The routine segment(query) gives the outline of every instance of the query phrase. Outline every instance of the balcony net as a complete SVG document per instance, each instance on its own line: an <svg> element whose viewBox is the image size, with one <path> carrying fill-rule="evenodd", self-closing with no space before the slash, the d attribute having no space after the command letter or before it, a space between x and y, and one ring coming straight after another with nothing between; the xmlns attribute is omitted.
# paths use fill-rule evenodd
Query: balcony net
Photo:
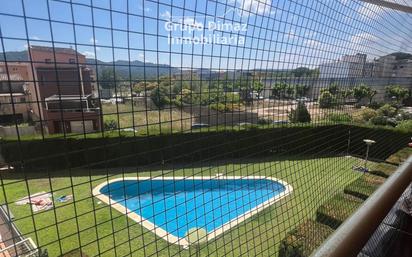
<svg viewBox="0 0 412 257"><path fill-rule="evenodd" d="M0 255L15 256L309 256L392 174L411 152L408 146L412 132L412 4L407 0L366 1L354 0L320 0L304 1L282 0L115 0L17 0L1 2L0 14ZM386 230L377 234L361 254L378 257L384 250L378 245L389 245L384 251L395 253L401 246L387 242L412 238L395 224L388 222Z"/></svg>

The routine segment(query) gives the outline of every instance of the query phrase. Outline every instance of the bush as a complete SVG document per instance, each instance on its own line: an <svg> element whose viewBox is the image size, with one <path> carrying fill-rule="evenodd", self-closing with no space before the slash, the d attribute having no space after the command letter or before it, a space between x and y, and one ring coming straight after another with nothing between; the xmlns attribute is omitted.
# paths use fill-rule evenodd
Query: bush
<svg viewBox="0 0 412 257"><path fill-rule="evenodd" d="M215 104L210 104L209 107L210 109L221 112L229 112L233 110L233 109L229 107L231 106L221 103L213 103Z"/></svg>
<svg viewBox="0 0 412 257"><path fill-rule="evenodd" d="M273 122L273 120L271 119L259 118L257 122L259 125L265 125L272 124Z"/></svg>
<svg viewBox="0 0 412 257"><path fill-rule="evenodd" d="M380 108L381 106L382 108L382 104L374 101L375 102L373 102L368 105L368 109L369 108L376 110Z"/></svg>
<svg viewBox="0 0 412 257"><path fill-rule="evenodd" d="M362 123L367 122L371 119L377 116L377 111L374 110L369 108L364 108L352 114L352 118L354 122Z"/></svg>
<svg viewBox="0 0 412 257"><path fill-rule="evenodd" d="M311 117L310 114L307 109L306 105L302 102L298 102L297 107L296 109L292 109L288 116L289 116L290 121L293 123L300 123L309 122L311 121Z"/></svg>
<svg viewBox="0 0 412 257"><path fill-rule="evenodd" d="M394 107L388 104L385 104L377 110L377 114L380 116L385 116L391 118L395 117L395 116L397 113L397 108Z"/></svg>
<svg viewBox="0 0 412 257"><path fill-rule="evenodd" d="M377 116L370 119L370 122L375 125L388 126L396 127L397 123L396 119L388 117L389 116Z"/></svg>
<svg viewBox="0 0 412 257"><path fill-rule="evenodd" d="M336 106L337 101L335 96L328 91L323 91L320 96L319 101L319 107L322 108L331 108L335 106Z"/></svg>
<svg viewBox="0 0 412 257"><path fill-rule="evenodd" d="M346 113L330 113L332 114L328 114L326 117L327 120L335 122L348 122L352 121L352 116L350 114Z"/></svg>
<svg viewBox="0 0 412 257"><path fill-rule="evenodd" d="M118 128L117 121L113 119L108 119L104 121L104 129L107 130L116 130Z"/></svg>
<svg viewBox="0 0 412 257"><path fill-rule="evenodd" d="M397 126L396 127L397 129L404 130L408 132L412 132L412 120L405 120L400 122L399 122Z"/></svg>

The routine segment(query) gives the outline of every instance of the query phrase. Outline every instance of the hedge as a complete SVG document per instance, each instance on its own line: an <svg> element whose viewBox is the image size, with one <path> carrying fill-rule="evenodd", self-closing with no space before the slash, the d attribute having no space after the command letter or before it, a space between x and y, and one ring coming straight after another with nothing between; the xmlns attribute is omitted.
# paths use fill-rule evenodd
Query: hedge
<svg viewBox="0 0 412 257"><path fill-rule="evenodd" d="M323 224L327 225L334 229L337 229L355 210L359 208L363 201L361 199L345 195L342 193L336 195L318 208L316 214L316 221Z"/></svg>
<svg viewBox="0 0 412 257"><path fill-rule="evenodd" d="M397 166L385 163L378 163L369 170L369 173L375 175L387 178L395 172L397 168Z"/></svg>
<svg viewBox="0 0 412 257"><path fill-rule="evenodd" d="M279 257L305 257L310 256L311 253L322 244L325 239L333 232L333 229L325 225L316 222L312 220L307 220L291 231L287 235L281 242L279 248Z"/></svg>
<svg viewBox="0 0 412 257"><path fill-rule="evenodd" d="M364 174L364 175L351 183L344 188L344 193L360 198L365 200L386 180L382 177L369 174Z"/></svg>
<svg viewBox="0 0 412 257"><path fill-rule="evenodd" d="M307 125L303 127L288 127L234 131L189 133L152 136L144 137L119 137L84 139L54 139L23 141L2 141L1 148L4 159L18 170L24 168L31 171L44 170L50 172L63 169L98 167L133 167L145 165L160 165L168 163L184 162L193 164L198 161L206 161L218 159L243 158L250 158L264 156L288 156L295 155L317 157L345 154L363 155L365 148L362 139L367 137L378 140L375 146L371 148L370 154L371 158L385 159L392 153L405 146L409 139L407 134L382 129L364 128L342 125L335 125L311 127Z"/></svg>

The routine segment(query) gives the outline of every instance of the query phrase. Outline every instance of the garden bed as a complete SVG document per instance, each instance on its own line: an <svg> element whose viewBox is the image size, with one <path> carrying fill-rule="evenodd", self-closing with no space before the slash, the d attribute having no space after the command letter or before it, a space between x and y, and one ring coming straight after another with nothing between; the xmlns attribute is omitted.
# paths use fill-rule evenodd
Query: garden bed
<svg viewBox="0 0 412 257"><path fill-rule="evenodd" d="M338 228L355 210L359 208L363 201L360 199L349 195L345 195L343 193L336 195L321 206L318 209L316 213L316 221L324 224L329 226L334 229Z"/></svg>
<svg viewBox="0 0 412 257"><path fill-rule="evenodd" d="M359 198L365 200L386 180L382 177L369 174L365 174L359 178L354 181L347 186L345 187L344 192L345 193Z"/></svg>
<svg viewBox="0 0 412 257"><path fill-rule="evenodd" d="M279 257L305 257L310 255L316 248L320 246L323 242L334 230L328 226L319 223L312 220L308 220L299 225L293 230L287 234L287 235L281 242L279 248Z"/></svg>

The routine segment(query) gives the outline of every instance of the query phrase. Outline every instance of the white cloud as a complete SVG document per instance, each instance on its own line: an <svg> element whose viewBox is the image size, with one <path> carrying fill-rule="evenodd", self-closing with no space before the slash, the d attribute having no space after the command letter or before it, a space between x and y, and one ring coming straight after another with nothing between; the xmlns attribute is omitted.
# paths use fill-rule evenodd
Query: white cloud
<svg viewBox="0 0 412 257"><path fill-rule="evenodd" d="M171 16L170 12L166 10L166 11L160 14L161 17L167 20L171 20Z"/></svg>
<svg viewBox="0 0 412 257"><path fill-rule="evenodd" d="M237 0L238 5L238 9L239 15L243 16L247 16L251 14L257 14L261 15L266 14L271 12L271 0Z"/></svg>
<svg viewBox="0 0 412 257"><path fill-rule="evenodd" d="M37 36L31 36L30 39L35 40L39 40L41 39Z"/></svg>
<svg viewBox="0 0 412 257"><path fill-rule="evenodd" d="M375 41L377 38L377 37L369 33L363 32L362 33L358 33L354 35L351 36L350 41L354 44L369 44L375 42Z"/></svg>
<svg viewBox="0 0 412 257"><path fill-rule="evenodd" d="M85 58L94 58L95 56L94 52L89 51L85 51L81 53L87 57Z"/></svg>
<svg viewBox="0 0 412 257"><path fill-rule="evenodd" d="M89 40L89 42L93 44L97 44L98 42L98 40L93 38L92 36Z"/></svg>
<svg viewBox="0 0 412 257"><path fill-rule="evenodd" d="M304 41L304 43L306 46L313 47L318 47L322 45L322 43L320 41L311 39L308 39Z"/></svg>

